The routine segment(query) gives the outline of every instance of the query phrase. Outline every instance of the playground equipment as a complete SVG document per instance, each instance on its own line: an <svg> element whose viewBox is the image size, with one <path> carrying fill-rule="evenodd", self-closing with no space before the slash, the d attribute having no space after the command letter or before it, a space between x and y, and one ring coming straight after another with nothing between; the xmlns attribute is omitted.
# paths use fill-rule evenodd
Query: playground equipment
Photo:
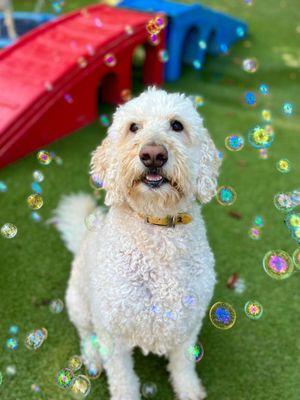
<svg viewBox="0 0 300 400"><path fill-rule="evenodd" d="M4 26L7 33L8 37L11 41L17 38L17 34L12 13L12 4L11 0L0 0L0 11L3 11L2 23L2 27L0 24L1 29L1 33L2 32Z"/></svg>
<svg viewBox="0 0 300 400"><path fill-rule="evenodd" d="M183 61L192 65L197 69L201 69L206 53L214 55L227 52L232 44L246 35L247 27L244 23L229 16L198 5L190 5L175 3L165 0L123 0L118 8L103 5L95 5L63 16L40 26L19 39L16 43L0 53L0 167L1 167L90 123L98 117L98 99L117 105L128 98L132 84L131 79L131 69L133 54L138 46L143 45L146 55L143 67L143 79L145 84L162 84L164 75L167 80L172 81L179 78ZM155 43L146 28L149 21L163 12L168 18L166 45L164 29L160 34L159 40ZM168 62L164 49L167 44L169 56ZM43 0L38 0L37 7L43 7ZM21 35L20 25L16 19L17 30ZM45 21L35 19L35 23L39 24Z"/></svg>
<svg viewBox="0 0 300 400"><path fill-rule="evenodd" d="M13 43L14 40L19 36L21 36L33 29L45 23L54 19L55 17L49 14L39 14L27 12L13 12L11 15L12 20L13 20L16 31L16 36L12 38L5 22L4 14L0 14L0 34L1 32L0 41L0 48L4 48Z"/></svg>
<svg viewBox="0 0 300 400"><path fill-rule="evenodd" d="M207 52L211 55L217 55L221 53L227 53L230 47L237 41L245 37L247 30L247 25L243 22L236 19L226 14L224 14L198 4L187 4L177 3L165 0L123 0L118 6L124 8L135 9L141 11L165 13L168 17L167 40L167 47L169 55L169 59L165 69L165 78L168 82L176 80L180 77L182 62L187 63L197 69L201 69Z"/></svg>
<svg viewBox="0 0 300 400"><path fill-rule="evenodd" d="M156 46L151 45L146 27L148 21L153 18L153 14L141 13L136 11L110 7L105 5L96 5L63 16L41 26L22 37L13 45L0 53L0 168L5 165L37 149L94 121L98 116L98 96L103 101L115 104L124 101L131 88L131 67L133 54L137 46L145 45L146 57L143 69L143 79L145 84L163 84L163 64L161 60L161 53L165 45L164 31L161 32L161 42Z"/></svg>

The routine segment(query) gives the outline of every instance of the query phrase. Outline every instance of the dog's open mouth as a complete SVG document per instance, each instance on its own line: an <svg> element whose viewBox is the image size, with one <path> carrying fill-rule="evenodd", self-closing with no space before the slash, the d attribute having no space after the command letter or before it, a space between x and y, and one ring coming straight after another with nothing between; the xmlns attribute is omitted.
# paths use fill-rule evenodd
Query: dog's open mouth
<svg viewBox="0 0 300 400"><path fill-rule="evenodd" d="M142 182L151 188L158 188L164 184L169 182L168 179L163 176L159 171L155 170L150 170L143 176L142 181Z"/></svg>

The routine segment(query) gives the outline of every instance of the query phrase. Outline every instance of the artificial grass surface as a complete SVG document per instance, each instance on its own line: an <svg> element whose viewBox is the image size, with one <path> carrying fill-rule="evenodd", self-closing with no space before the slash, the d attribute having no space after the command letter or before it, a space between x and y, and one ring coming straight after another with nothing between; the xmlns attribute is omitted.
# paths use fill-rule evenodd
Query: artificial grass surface
<svg viewBox="0 0 300 400"><path fill-rule="evenodd" d="M185 66L181 80L164 86L170 90L196 94L201 93L205 98L205 106L200 110L218 147L225 155L219 183L233 186L239 195L236 203L230 207L222 207L214 200L203 209L211 245L215 254L218 277L214 301L223 300L232 304L237 312L237 323L230 331L220 331L213 327L207 316L200 337L206 353L197 368L208 391L208 400L275 400L279 399L298 400L300 391L300 346L298 313L300 298L300 274L295 274L285 281L277 282L268 277L262 269L262 258L267 251L280 248L291 253L297 246L283 223L284 214L274 208L273 194L299 188L300 82L300 35L296 30L300 15L299 0L264 1L248 7L242 2L206 0L202 2L245 19L250 25L250 35L247 48L243 42L235 46L229 56L207 60L204 71L200 73ZM65 312L58 315L51 314L45 300L64 297L66 284L69 274L71 258L54 228L45 224L61 195L82 190L91 192L87 173L90 153L105 135L105 129L96 122L89 127L50 146L64 161L62 167L53 162L48 167L39 166L34 154L0 171L0 179L7 183L9 192L0 194L0 225L10 221L18 226L18 235L12 240L0 239L1 274L0 285L0 369L5 377L0 389L0 400L18 400L39 398L55 400L69 399L69 395L55 386L54 377L59 369L65 367L70 356L79 352L77 335ZM240 153L232 153L224 148L224 139L228 134L240 132L244 135L261 120L260 113L263 108L271 109L276 137L267 160L259 159L258 152L247 144ZM168 379L165 360L154 356L144 357L137 351L135 355L136 370L142 382L155 382L158 387L157 400L169 400L174 398ZM42 185L45 204L39 213L43 216L42 224L31 221L25 198L31 193L32 172L39 168L46 175ZM49 338L40 350L34 353L27 350L23 344L26 332L42 326L48 328ZM244 92L250 89L257 91L260 83L269 84L271 96L259 96L256 108L244 105L241 99ZM243 305L250 299L260 300L264 307L264 313L260 321L251 321L243 314ZM246 281L246 291L240 295L226 288L226 280L234 270ZM256 214L262 215L266 221L260 241L251 240L247 233ZM5 347L9 326L15 324L20 327L20 346L15 352ZM88 399L109 399L105 376L92 383L92 391ZM241 69L241 59L255 56L261 65L255 74L249 75ZM287 174L281 174L274 168L278 158L289 158L293 169ZM289 117L282 115L281 104L286 101L293 103L296 111ZM14 1L16 9L32 9L34 1ZM18 371L12 379L5 375L5 367L15 365ZM90 2L73 0L65 3L68 9ZM34 382L42 388L42 394L34 394L30 388ZM243 219L234 219L227 214L231 210L239 212ZM103 112L111 112L111 108L106 107Z"/></svg>

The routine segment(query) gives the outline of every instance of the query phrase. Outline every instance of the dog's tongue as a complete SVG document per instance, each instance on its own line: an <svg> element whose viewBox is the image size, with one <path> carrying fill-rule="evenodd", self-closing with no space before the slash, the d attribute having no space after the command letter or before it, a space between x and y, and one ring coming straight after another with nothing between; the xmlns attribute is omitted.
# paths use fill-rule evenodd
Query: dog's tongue
<svg viewBox="0 0 300 400"><path fill-rule="evenodd" d="M154 182L160 181L163 177L161 175L157 174L147 174L146 177L147 181Z"/></svg>

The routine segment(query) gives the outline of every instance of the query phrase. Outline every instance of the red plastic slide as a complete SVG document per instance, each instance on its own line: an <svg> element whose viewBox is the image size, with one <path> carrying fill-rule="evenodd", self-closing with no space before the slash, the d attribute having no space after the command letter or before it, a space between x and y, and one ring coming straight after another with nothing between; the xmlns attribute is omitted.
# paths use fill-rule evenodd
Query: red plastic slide
<svg viewBox="0 0 300 400"><path fill-rule="evenodd" d="M149 35L146 29L147 22L154 16L149 14L101 5L95 5L66 15L37 29L22 37L15 45L0 53L0 168L27 154L42 147L63 136L69 134L90 123L98 117L98 98L99 88L101 84L102 101L115 104L123 101L126 96L126 90L131 89L131 73L133 52L138 45L145 45L146 53L143 74L144 83L160 85L163 80L163 64L160 60L159 53L165 46L164 32L161 33L161 42L157 47L148 43Z"/></svg>

